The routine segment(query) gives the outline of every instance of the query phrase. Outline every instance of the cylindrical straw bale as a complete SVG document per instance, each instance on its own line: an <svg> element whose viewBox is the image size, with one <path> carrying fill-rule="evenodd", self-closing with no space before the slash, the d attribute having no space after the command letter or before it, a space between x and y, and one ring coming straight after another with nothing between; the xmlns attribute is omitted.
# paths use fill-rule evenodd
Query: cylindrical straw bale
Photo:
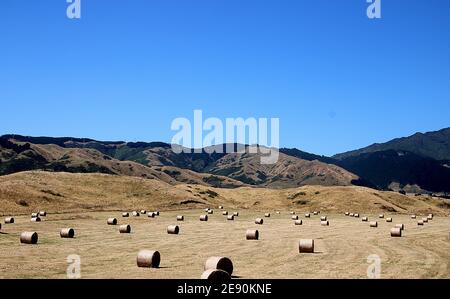
<svg viewBox="0 0 450 299"><path fill-rule="evenodd" d="M255 220L255 224L259 224L262 225L263 223L263 219L261 218L256 218Z"/></svg>
<svg viewBox="0 0 450 299"><path fill-rule="evenodd" d="M60 237L63 238L74 238L75 234L75 232L73 228L64 228L62 229L61 229L60 233Z"/></svg>
<svg viewBox="0 0 450 299"><path fill-rule="evenodd" d="M400 237L402 236L402 232L401 228L395 227L393 228L391 228L390 234L391 232L391 237Z"/></svg>
<svg viewBox="0 0 450 299"><path fill-rule="evenodd" d="M314 240L312 239L301 239L299 242L299 253L314 253Z"/></svg>
<svg viewBox="0 0 450 299"><path fill-rule="evenodd" d="M208 215L200 215L200 219L199 217L200 221L208 221Z"/></svg>
<svg viewBox="0 0 450 299"><path fill-rule="evenodd" d="M38 234L35 232L22 232L20 236L20 242L26 244L36 244L38 241Z"/></svg>
<svg viewBox="0 0 450 299"><path fill-rule="evenodd" d="M233 271L233 264L231 260L229 258L225 257L219 257L215 256L207 259L204 266L204 270L215 269L223 270L224 271L231 275Z"/></svg>
<svg viewBox="0 0 450 299"><path fill-rule="evenodd" d="M167 233L170 234L178 234L179 232L179 226L177 225L169 225L167 228Z"/></svg>
<svg viewBox="0 0 450 299"><path fill-rule="evenodd" d="M110 225L116 225L117 223L117 219L115 218L108 218L107 220L107 224Z"/></svg>
<svg viewBox="0 0 450 299"><path fill-rule="evenodd" d="M200 278L208 280L215 284L227 282L231 280L231 276L225 271L217 269L209 269L205 271L202 274Z"/></svg>
<svg viewBox="0 0 450 299"><path fill-rule="evenodd" d="M246 239L249 240L258 240L259 238L259 231L257 230L248 229L246 232Z"/></svg>
<svg viewBox="0 0 450 299"><path fill-rule="evenodd" d="M158 268L160 263L160 253L157 251L146 250L142 250L138 252L137 261L137 266L139 267Z"/></svg>
<svg viewBox="0 0 450 299"><path fill-rule="evenodd" d="M127 224L123 224L125 225L120 225L119 228L119 232L122 233L131 233L131 226Z"/></svg>

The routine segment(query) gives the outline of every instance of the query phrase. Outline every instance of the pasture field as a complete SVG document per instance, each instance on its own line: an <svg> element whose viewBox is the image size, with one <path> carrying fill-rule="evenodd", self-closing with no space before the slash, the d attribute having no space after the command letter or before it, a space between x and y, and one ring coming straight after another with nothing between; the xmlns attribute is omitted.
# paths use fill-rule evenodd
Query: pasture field
<svg viewBox="0 0 450 299"><path fill-rule="evenodd" d="M407 215L385 213L385 217L393 217L393 222L389 223L375 215L360 214L369 217L369 222L362 222L360 218L349 217L342 214L320 214L306 219L303 212L298 214L304 225L295 226L289 211L283 210L277 215L274 210L259 211L241 208L234 221L228 221L220 209L215 209L207 222L199 222L199 216L205 213L203 209L161 211L160 216L150 218L146 216L122 218L121 211L103 211L60 213L50 213L40 222L30 222L30 216L16 216L14 224L5 224L2 217L0 233L0 278L66 278L67 257L73 253L81 257L81 278L199 278L203 271L204 263L209 256L228 256L234 263L233 278L367 278L368 256L374 254L381 258L381 278L450 278L450 218L435 216L433 220L423 226L417 226L417 220L424 216L419 214L416 220ZM161 254L160 268L137 268L136 263L137 252L142 249L158 250ZM298 241L305 238L315 239L315 254L298 253ZM38 245L20 244L19 237L22 231L36 231L39 235ZM402 222L406 227L401 238L390 237L390 227ZM64 239L59 236L60 228L73 227L76 232L74 239ZM245 240L246 229L259 229L260 240ZM181 232L177 235L167 235L167 225L178 224ZM119 234L119 224L131 224L131 234ZM330 226L320 226L320 216L328 215ZM106 225L108 217L117 217L118 225ZM264 225L258 225L253 222L258 217L264 218ZM368 227L371 220L378 221L378 228ZM176 221L176 215L184 215L185 221ZM265 212L271 212L271 218L264 217Z"/></svg>

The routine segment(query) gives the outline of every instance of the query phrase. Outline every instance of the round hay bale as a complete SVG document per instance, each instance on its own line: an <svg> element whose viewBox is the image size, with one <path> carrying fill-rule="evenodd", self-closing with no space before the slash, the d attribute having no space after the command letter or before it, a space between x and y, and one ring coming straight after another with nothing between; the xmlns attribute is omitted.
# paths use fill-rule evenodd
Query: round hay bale
<svg viewBox="0 0 450 299"><path fill-rule="evenodd" d="M395 228L391 228L390 233L392 238L393 237L401 237L402 235L402 229L397 227L393 227Z"/></svg>
<svg viewBox="0 0 450 299"><path fill-rule="evenodd" d="M148 212L145 210L141 210L140 213L144 215Z"/></svg>
<svg viewBox="0 0 450 299"><path fill-rule="evenodd" d="M255 224L257 224L262 225L263 223L263 219L261 218L256 218L255 220Z"/></svg>
<svg viewBox="0 0 450 299"><path fill-rule="evenodd" d="M327 220L327 216L322 216L320 217L321 221L326 221Z"/></svg>
<svg viewBox="0 0 450 299"><path fill-rule="evenodd" d="M249 240L258 240L259 238L259 231L257 230L248 229L246 232L246 239Z"/></svg>
<svg viewBox="0 0 450 299"><path fill-rule="evenodd" d="M350 213L349 216L352 217L354 216L354 213Z"/></svg>
<svg viewBox="0 0 450 299"><path fill-rule="evenodd" d="M32 213L31 216L33 218L35 218L39 216L39 214L37 213Z"/></svg>
<svg viewBox="0 0 450 299"><path fill-rule="evenodd" d="M200 278L208 280L215 284L226 282L231 280L231 276L225 271L217 269L209 269L205 271L202 274Z"/></svg>
<svg viewBox="0 0 450 299"><path fill-rule="evenodd" d="M310 213L305 213L305 217L308 218L310 218Z"/></svg>
<svg viewBox="0 0 450 299"><path fill-rule="evenodd" d="M295 215L295 212L293 211L290 212L291 215Z"/></svg>
<svg viewBox="0 0 450 299"><path fill-rule="evenodd" d="M227 218L227 220L234 220L234 215L228 215Z"/></svg>
<svg viewBox="0 0 450 299"><path fill-rule="evenodd" d="M234 212L233 215L237 217L238 215L239 217L239 212Z"/></svg>
<svg viewBox="0 0 450 299"><path fill-rule="evenodd" d="M13 224L15 220L14 219L13 217L8 217L6 218L5 219L5 224Z"/></svg>
<svg viewBox="0 0 450 299"><path fill-rule="evenodd" d="M44 217L47 216L47 212L45 211L40 211L39 213L39 217L40 216Z"/></svg>
<svg viewBox="0 0 450 299"><path fill-rule="evenodd" d="M136 211L133 211L132 214L133 216L138 217L140 216L140 213Z"/></svg>
<svg viewBox="0 0 450 299"><path fill-rule="evenodd" d="M123 224L125 225L120 225L119 228L119 232L122 233L131 233L131 226L127 224Z"/></svg>
<svg viewBox="0 0 450 299"><path fill-rule="evenodd" d="M416 219L416 215L411 215L411 219Z"/></svg>
<svg viewBox="0 0 450 299"><path fill-rule="evenodd" d="M223 206L219 206L219 209L223 209Z"/></svg>
<svg viewBox="0 0 450 299"><path fill-rule="evenodd" d="M116 225L117 223L117 219L115 218L108 218L107 220L107 224L110 225Z"/></svg>
<svg viewBox="0 0 450 299"><path fill-rule="evenodd" d="M264 217L265 216L266 217L270 217L270 213L265 213Z"/></svg>
<svg viewBox="0 0 450 299"><path fill-rule="evenodd" d="M298 220L298 215L295 215L291 216L291 219L294 220Z"/></svg>
<svg viewBox="0 0 450 299"><path fill-rule="evenodd" d="M128 212L124 212L123 214L122 212L122 217L129 217L129 213Z"/></svg>
<svg viewBox="0 0 450 299"><path fill-rule="evenodd" d="M295 220L294 223L296 225L302 225L302 221L300 218L299 220Z"/></svg>
<svg viewBox="0 0 450 299"><path fill-rule="evenodd" d="M280 212L278 211L276 211L276 214L280 214ZM450 215L449 216L450 218Z"/></svg>
<svg viewBox="0 0 450 299"><path fill-rule="evenodd" d="M167 233L170 234L178 234L179 232L179 226L177 225L169 225L167 228Z"/></svg>
<svg viewBox="0 0 450 299"><path fill-rule="evenodd" d="M140 267L154 268L158 268L160 264L160 253L157 251L146 250L142 250L138 252L137 261L137 266Z"/></svg>
<svg viewBox="0 0 450 299"><path fill-rule="evenodd" d="M35 232L22 232L20 236L20 243L29 244L37 244L38 240L38 234Z"/></svg>
<svg viewBox="0 0 450 299"><path fill-rule="evenodd" d="M208 212L209 210L209 208L205 208L205 210L203 211Z"/></svg>
<svg viewBox="0 0 450 299"><path fill-rule="evenodd" d="M158 211L154 211L154 214L157 216L161 215L160 214L160 212Z"/></svg>
<svg viewBox="0 0 450 299"><path fill-rule="evenodd" d="M222 214L223 215L228 215L228 212L227 211L223 211Z"/></svg>
<svg viewBox="0 0 450 299"><path fill-rule="evenodd" d="M380 214L379 216L380 220L382 218L384 218L384 214Z"/></svg>
<svg viewBox="0 0 450 299"><path fill-rule="evenodd" d="M401 228L399 229L403 230L405 229L405 225L403 224L396 224L395 227L397 228Z"/></svg>
<svg viewBox="0 0 450 299"><path fill-rule="evenodd" d="M62 229L61 229L60 233L60 237L63 238L74 238L75 234L75 232L73 228L64 228Z"/></svg>
<svg viewBox="0 0 450 299"><path fill-rule="evenodd" d="M345 216L349 216L350 213L349 212L345 212Z"/></svg>
<svg viewBox="0 0 450 299"><path fill-rule="evenodd" d="M313 212L314 215L318 215L318 212L316 211Z"/></svg>
<svg viewBox="0 0 450 299"><path fill-rule="evenodd" d="M422 221L425 223L428 223L428 218L424 217L423 219L422 217Z"/></svg>
<svg viewBox="0 0 450 299"><path fill-rule="evenodd" d="M321 221L321 226L329 226L329 221L325 220L327 221Z"/></svg>
<svg viewBox="0 0 450 299"><path fill-rule="evenodd" d="M299 244L299 253L314 253L314 240L312 239L300 239Z"/></svg>
<svg viewBox="0 0 450 299"><path fill-rule="evenodd" d="M362 217L362 221L365 222L369 221L368 220L368 217Z"/></svg>
<svg viewBox="0 0 450 299"><path fill-rule="evenodd" d="M176 221L184 221L184 216L182 215L178 215L176 219L178 220Z"/></svg>
<svg viewBox="0 0 450 299"><path fill-rule="evenodd" d="M392 222L392 218L388 217L387 219L386 217L386 222Z"/></svg>
<svg viewBox="0 0 450 299"><path fill-rule="evenodd" d="M427 216L428 220L433 220L433 215L431 214Z"/></svg>
<svg viewBox="0 0 450 299"><path fill-rule="evenodd" d="M374 228L378 227L378 225L377 221L371 221L370 223L370 227L376 227Z"/></svg>
<svg viewBox="0 0 450 299"><path fill-rule="evenodd" d="M149 212L148 214L147 212L147 216L150 218L153 218L157 215L153 212Z"/></svg>
<svg viewBox="0 0 450 299"><path fill-rule="evenodd" d="M208 213L209 214L213 214L213 210L208 210L207 214Z"/></svg>
<svg viewBox="0 0 450 299"><path fill-rule="evenodd" d="M361 216L357 213L355 214L354 215L355 218L359 218Z"/></svg>
<svg viewBox="0 0 450 299"><path fill-rule="evenodd" d="M199 217L200 221L208 221L208 216L206 215L200 215L200 219Z"/></svg>
<svg viewBox="0 0 450 299"><path fill-rule="evenodd" d="M212 269L215 270L215 269L222 270L226 272L230 275L232 274L233 270L233 264L231 260L229 258L225 257L219 257L213 256L215 257L209 257L206 261L204 266L204 270L208 270Z"/></svg>
<svg viewBox="0 0 450 299"><path fill-rule="evenodd" d="M41 222L41 218L39 217L33 217L35 218L31 218L31 222Z"/></svg>
<svg viewBox="0 0 450 299"><path fill-rule="evenodd" d="M418 226L423 226L424 224L423 220L420 220L417 222Z"/></svg>

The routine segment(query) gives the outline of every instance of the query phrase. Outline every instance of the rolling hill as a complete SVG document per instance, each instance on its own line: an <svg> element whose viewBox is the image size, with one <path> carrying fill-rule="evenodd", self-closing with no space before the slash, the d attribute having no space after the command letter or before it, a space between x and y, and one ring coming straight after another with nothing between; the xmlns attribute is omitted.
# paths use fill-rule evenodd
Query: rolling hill
<svg viewBox="0 0 450 299"><path fill-rule="evenodd" d="M376 143L364 148L334 155L333 158L340 160L353 156L357 156L364 153L370 153L380 151L393 150L410 152L423 157L427 157L436 160L443 160L450 161L450 127L436 131L424 133L416 133L408 137L398 138L392 140L384 143Z"/></svg>
<svg viewBox="0 0 450 299"><path fill-rule="evenodd" d="M2 142L0 146L0 174L8 174L20 171L35 170L61 171L79 173L101 173L132 176L147 178L156 178L169 183L199 183L210 186L231 188L247 185L278 188L294 187L311 184L347 186L360 179L357 176L335 165L328 164L318 161L309 161L281 153L278 162L273 165L264 165L260 163L261 154L237 153L228 154L222 153L208 153L204 150L200 153L185 153L177 154L172 151L170 145L158 142L148 143L102 142L89 139L37 137L29 137L14 135L6 135L1 138Z"/></svg>
<svg viewBox="0 0 450 299"><path fill-rule="evenodd" d="M182 208L195 208L216 207L221 204L230 208L248 209L264 211L276 209L306 211L318 210L330 213L342 213L348 210L363 213L376 213L383 212L407 214L411 213L420 214L434 213L439 216L448 214L448 204L444 199L428 196L405 196L397 192L381 191L359 186L326 186L312 185L293 188L277 189L248 187L230 188L216 188L194 184L180 184L172 185L157 179L147 179L129 176L122 176L94 173L79 173L32 171L0 176L0 203L2 215L16 214L28 214L33 211L44 209L51 213L64 212L133 210L140 208L149 210L154 209L174 210Z"/></svg>
<svg viewBox="0 0 450 299"><path fill-rule="evenodd" d="M131 176L160 180L173 185L182 183L197 184L214 187L233 188L244 186L251 186L277 188L289 188L307 185L340 186L356 185L385 190L393 189L419 193L426 192L444 193L450 191L450 127L438 131L426 133L417 133L411 136L397 139L329 157L316 155L296 149L281 148L278 163L271 165L260 164L260 154L238 153L210 153L204 149L198 153L193 151L177 154L172 151L170 144L159 142L98 141L93 139L64 137L60 138L7 135L0 137L0 175L31 170L61 171L76 173L100 173Z"/></svg>

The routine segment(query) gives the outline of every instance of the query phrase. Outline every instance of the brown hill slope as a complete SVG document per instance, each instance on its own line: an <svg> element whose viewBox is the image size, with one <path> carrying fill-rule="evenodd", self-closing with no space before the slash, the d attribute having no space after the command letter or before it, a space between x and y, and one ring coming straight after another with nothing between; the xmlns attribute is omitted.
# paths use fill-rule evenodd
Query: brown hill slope
<svg viewBox="0 0 450 299"><path fill-rule="evenodd" d="M3 169L3 173L12 173L20 171L35 170L62 171L76 173L101 173L131 176L154 179L158 179L170 184L185 183L198 184L210 186L234 188L245 185L242 182L212 174L198 173L185 169L174 167L157 166L151 167L132 161L122 161L108 156L93 148L68 148L53 144L33 144L17 143L19 147L24 147L20 150L15 150L0 146L0 168Z"/></svg>
<svg viewBox="0 0 450 299"><path fill-rule="evenodd" d="M280 153L277 164L260 164L261 155L257 154L245 154L228 154L216 161L213 166L208 169L208 172L220 175L225 175L251 185L258 185L279 188L284 188L308 185L337 186L344 186L351 185L353 181L358 180L357 176L337 166L317 161L309 161L290 156Z"/></svg>
<svg viewBox="0 0 450 299"><path fill-rule="evenodd" d="M448 203L441 199L422 196L405 196L395 192L385 192L357 186L328 187L322 186L306 186L281 190L264 188L242 187L234 189L212 188L207 186L183 184L171 185L156 179L144 179L135 177L100 174L82 174L29 171L0 177L0 214L25 214L41 209L56 212L97 210L172 209L209 207L215 207L221 204L228 208L247 208L255 210L268 211L287 209L302 211L320 210L324 212L339 212L350 211L362 213L376 213L380 212L399 213L412 213L423 214L428 213L443 214L448 213Z"/></svg>
<svg viewBox="0 0 450 299"><path fill-rule="evenodd" d="M9 144L24 146L29 145L30 149L18 153L7 158L0 165L0 174L5 174L29 170L39 169L74 172L96 172L153 178L157 177L167 182L171 179L176 181L205 184L217 187L233 187L245 185L264 186L275 188L283 188L296 187L309 184L346 186L359 181L359 177L337 166L314 160L310 161L280 153L278 163L271 165L260 164L261 155L245 153L208 153L204 151L200 153L185 153L177 154L173 152L169 144L161 143L143 143L105 142L83 139L12 136L3 136L5 147ZM164 169L164 173L159 173L160 169ZM205 173L216 175L211 177Z"/></svg>

